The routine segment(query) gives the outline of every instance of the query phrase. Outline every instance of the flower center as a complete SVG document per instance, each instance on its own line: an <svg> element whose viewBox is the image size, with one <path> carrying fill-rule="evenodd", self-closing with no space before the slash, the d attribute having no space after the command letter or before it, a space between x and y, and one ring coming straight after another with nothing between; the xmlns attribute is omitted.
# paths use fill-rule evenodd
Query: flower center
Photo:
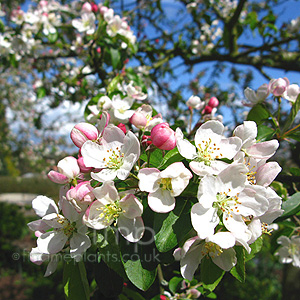
<svg viewBox="0 0 300 300"><path fill-rule="evenodd" d="M119 205L118 201L115 202L110 204L108 204L103 207L96 209L101 211L100 215L100 218L104 218L107 223L111 223L113 220L117 220L120 215L125 212Z"/></svg>
<svg viewBox="0 0 300 300"><path fill-rule="evenodd" d="M239 214L239 209L238 205L239 205L242 203L238 201L238 194L234 196L227 196L229 195L225 192L221 192L216 195L216 201L213 203L213 207L217 209L218 211L218 215L220 216L224 213L225 213L231 217L233 217L232 214L233 212ZM228 220L228 217L226 217L226 220Z"/></svg>
<svg viewBox="0 0 300 300"><path fill-rule="evenodd" d="M159 184L161 189L172 191L172 187L171 178L161 178Z"/></svg>
<svg viewBox="0 0 300 300"><path fill-rule="evenodd" d="M205 165L209 166L211 165L211 161L217 159L222 158L223 154L219 152L220 150L220 148L216 147L216 143L212 143L212 141L210 137L208 140L202 140L201 143L199 143L197 147L198 151L198 156L197 160L201 162L204 162Z"/></svg>
<svg viewBox="0 0 300 300"><path fill-rule="evenodd" d="M223 249L218 245L212 242L206 242L201 253L203 256L208 255L212 258L219 256L223 253Z"/></svg>
<svg viewBox="0 0 300 300"><path fill-rule="evenodd" d="M116 147L116 149L110 149L106 151L111 154L109 156L108 158L103 158L103 161L106 162L105 166L106 168L115 169L119 169L123 162L124 153L121 153L121 149L118 148L120 147Z"/></svg>
<svg viewBox="0 0 300 300"><path fill-rule="evenodd" d="M56 221L60 224L64 226L63 227L59 229L61 230L65 233L64 234L70 238L72 235L75 230L76 232L76 224L75 222L71 223L66 219L60 218Z"/></svg>

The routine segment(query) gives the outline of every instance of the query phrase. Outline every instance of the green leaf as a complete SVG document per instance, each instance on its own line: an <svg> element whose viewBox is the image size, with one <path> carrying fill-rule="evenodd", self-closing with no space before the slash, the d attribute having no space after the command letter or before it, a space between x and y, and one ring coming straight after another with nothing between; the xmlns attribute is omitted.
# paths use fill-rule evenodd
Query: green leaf
<svg viewBox="0 0 300 300"><path fill-rule="evenodd" d="M110 268L101 260L100 262L96 264L95 271L95 277L97 284L98 287L100 291L104 296L109 298L118 296L122 291L124 282L123 278Z"/></svg>
<svg viewBox="0 0 300 300"><path fill-rule="evenodd" d="M185 201L181 198L176 198L176 204L175 209L167 214L159 213L155 214L154 221L154 230L156 233L154 237L157 249L161 252L166 252L174 248L185 236L192 228L190 220L190 212L191 202L186 200Z"/></svg>
<svg viewBox="0 0 300 300"><path fill-rule="evenodd" d="M98 237L97 244L101 259L113 270L125 279L127 279L127 278L122 261L121 256L121 255L118 243L115 233L111 227L108 227L100 232L99 234L98 232Z"/></svg>
<svg viewBox="0 0 300 300"><path fill-rule="evenodd" d="M163 159L162 152L160 149L156 149L150 153L150 159L149 164L151 164L146 166L148 167L153 167L157 168L161 163L162 159ZM146 153L143 153L140 157L140 159L146 162L148 161L148 158Z"/></svg>
<svg viewBox="0 0 300 300"><path fill-rule="evenodd" d="M260 104L256 104L250 111L247 116L247 120L250 121L255 121L257 125L259 125L269 118L269 112L265 107L264 105L259 103Z"/></svg>
<svg viewBox="0 0 300 300"><path fill-rule="evenodd" d="M119 85L117 84L121 82L121 78L120 75L117 75L117 76L113 78L110 82L107 87L107 93L109 94L116 91L117 90L118 90L117 86Z"/></svg>
<svg viewBox="0 0 300 300"><path fill-rule="evenodd" d="M300 176L300 168L289 168L290 173L295 176Z"/></svg>
<svg viewBox="0 0 300 300"><path fill-rule="evenodd" d="M37 97L38 99L42 98L46 96L46 89L44 87L40 87L39 89L38 87L36 94L37 92Z"/></svg>
<svg viewBox="0 0 300 300"><path fill-rule="evenodd" d="M252 259L255 255L257 253L260 251L263 245L263 238L261 237L259 237L255 242L250 245L251 251L249 254L247 251L244 251L245 255L245 260L246 262Z"/></svg>
<svg viewBox="0 0 300 300"><path fill-rule="evenodd" d="M146 291L153 283L155 279L156 275L156 269L152 270L149 270L143 267L143 266L141 261L139 257L137 260L131 260L123 261L125 271L129 279L135 286L144 291Z"/></svg>
<svg viewBox="0 0 300 300"><path fill-rule="evenodd" d="M52 34L50 34L47 36L50 43L55 43L57 41L58 37L58 33L56 32Z"/></svg>
<svg viewBox="0 0 300 300"><path fill-rule="evenodd" d="M300 210L300 192L298 192L294 194L286 201L284 203L283 201L282 208L284 211L284 213L275 221L280 221L285 219L299 212Z"/></svg>
<svg viewBox="0 0 300 300"><path fill-rule="evenodd" d="M282 136L288 130L289 130L292 125L297 114L300 108L300 94L299 94L295 102L293 105L289 115L283 127L282 132Z"/></svg>
<svg viewBox="0 0 300 300"><path fill-rule="evenodd" d="M137 300L145 300L145 298L141 296L138 292L134 291L129 288L125 288L124 287L122 295L123 294L125 295L129 298L126 299Z"/></svg>
<svg viewBox="0 0 300 300"><path fill-rule="evenodd" d="M230 273L238 280L243 283L245 280L246 275L245 272L245 251L243 247L241 246L236 246L235 249L237 260L237 264L231 269Z"/></svg>
<svg viewBox="0 0 300 300"><path fill-rule="evenodd" d="M275 133L274 129L264 125L259 125L257 129L258 129L257 140L262 141L266 141L272 139Z"/></svg>
<svg viewBox="0 0 300 300"><path fill-rule="evenodd" d="M158 167L160 170L163 169L167 168L170 165L175 162L179 162L184 159L179 153L177 147L167 152L165 156L163 158L159 166Z"/></svg>
<svg viewBox="0 0 300 300"><path fill-rule="evenodd" d="M225 271L224 271L214 264L210 258L208 258L204 257L201 262L200 269L201 267L200 276L201 280L203 284L203 287L211 292L212 291L213 291L221 280L225 273Z"/></svg>
<svg viewBox="0 0 300 300"><path fill-rule="evenodd" d="M114 48L110 48L111 60L113 69L117 69L120 62L120 54L119 50Z"/></svg>
<svg viewBox="0 0 300 300"><path fill-rule="evenodd" d="M173 277L169 282L169 288L171 292L175 294L181 287L181 282L182 284L183 278L181 277Z"/></svg>
<svg viewBox="0 0 300 300"><path fill-rule="evenodd" d="M68 262L65 262L64 266L63 277L63 281L65 297L66 300L86 300L90 299L89 294L89 284L87 279L85 267L83 262L81 261L77 263L73 259Z"/></svg>

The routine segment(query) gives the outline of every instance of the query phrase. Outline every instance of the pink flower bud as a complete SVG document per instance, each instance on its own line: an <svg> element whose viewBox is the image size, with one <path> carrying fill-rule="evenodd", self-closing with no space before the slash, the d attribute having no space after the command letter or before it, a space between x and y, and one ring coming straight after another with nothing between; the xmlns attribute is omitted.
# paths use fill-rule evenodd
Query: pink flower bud
<svg viewBox="0 0 300 300"><path fill-rule="evenodd" d="M151 144L152 144L151 137L152 136L143 135L142 138L142 145L146 147L147 146Z"/></svg>
<svg viewBox="0 0 300 300"><path fill-rule="evenodd" d="M202 108L203 107L205 102L201 100L198 96L191 96L186 103L189 108L196 109L198 110Z"/></svg>
<svg viewBox="0 0 300 300"><path fill-rule="evenodd" d="M272 79L269 84L271 94L272 92L274 96L281 96L286 90L289 85L289 81L285 76L284 78Z"/></svg>
<svg viewBox="0 0 300 300"><path fill-rule="evenodd" d="M101 48L99 47L98 46L96 50L99 55L101 52Z"/></svg>
<svg viewBox="0 0 300 300"><path fill-rule="evenodd" d="M209 106L213 108L218 106L219 104L219 102L217 98L215 97L211 97L208 103L208 107Z"/></svg>
<svg viewBox="0 0 300 300"><path fill-rule="evenodd" d="M206 107L205 105L204 111L203 109L202 114L210 114L211 113L213 108L212 107L207 105Z"/></svg>
<svg viewBox="0 0 300 300"><path fill-rule="evenodd" d="M103 16L104 14L105 13L108 11L108 7L104 6L101 6L100 8L100 12Z"/></svg>
<svg viewBox="0 0 300 300"><path fill-rule="evenodd" d="M135 112L128 121L136 127L140 129L144 128L147 124L147 120L146 116L142 113L138 112Z"/></svg>
<svg viewBox="0 0 300 300"><path fill-rule="evenodd" d="M88 13L92 12L92 6L89 2L85 2L82 7L82 11Z"/></svg>
<svg viewBox="0 0 300 300"><path fill-rule="evenodd" d="M69 182L69 178L65 175L55 171L51 170L47 175L50 180L55 183L61 184L65 184Z"/></svg>
<svg viewBox="0 0 300 300"><path fill-rule="evenodd" d="M82 122L75 125L71 132L70 136L73 142L77 147L81 148L84 143L88 140L96 140L98 136L98 131L96 127L91 124Z"/></svg>
<svg viewBox="0 0 300 300"><path fill-rule="evenodd" d="M80 212L84 209L86 209L89 204L95 199L95 197L93 193L93 189L91 186L89 181L83 181L76 186L68 190L67 194L66 192L66 197L69 202L73 205L78 212Z"/></svg>
<svg viewBox="0 0 300 300"><path fill-rule="evenodd" d="M122 123L120 123L116 126L119 128L124 132L125 135L127 131L126 129L126 126Z"/></svg>
<svg viewBox="0 0 300 300"><path fill-rule="evenodd" d="M153 127L151 131L151 138L153 145L154 145L160 149L165 150L170 150L174 148L175 148L176 144L175 132L170 128L168 123L160 123Z"/></svg>
<svg viewBox="0 0 300 300"><path fill-rule="evenodd" d="M92 3L91 7L92 5L92 10L95 14L98 10L98 5L94 3Z"/></svg>
<svg viewBox="0 0 300 300"><path fill-rule="evenodd" d="M91 167L86 167L83 160L83 157L79 157L77 160L77 162L79 166L81 172L84 173L88 173L92 171L94 169Z"/></svg>

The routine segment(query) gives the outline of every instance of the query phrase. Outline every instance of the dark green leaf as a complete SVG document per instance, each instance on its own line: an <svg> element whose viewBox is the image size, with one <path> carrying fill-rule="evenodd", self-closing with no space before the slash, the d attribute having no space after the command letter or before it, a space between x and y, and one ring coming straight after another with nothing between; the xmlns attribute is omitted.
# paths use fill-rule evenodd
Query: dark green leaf
<svg viewBox="0 0 300 300"><path fill-rule="evenodd" d="M113 69L117 69L120 62L120 54L119 50L114 48L110 48L111 60Z"/></svg>
<svg viewBox="0 0 300 300"><path fill-rule="evenodd" d="M224 271L214 264L210 258L208 258L204 257L201 262L200 269L201 267L200 273L200 277L204 288L210 291L213 291L221 280L225 273L225 271Z"/></svg>
<svg viewBox="0 0 300 300"><path fill-rule="evenodd" d="M173 277L169 282L169 288L171 292L175 294L181 287L181 282L182 284L183 278L181 277Z"/></svg>
<svg viewBox="0 0 300 300"><path fill-rule="evenodd" d="M64 263L63 279L64 291L66 300L86 300L90 299L89 294L89 282L88 284L84 263L81 261L77 263L73 259Z"/></svg>
<svg viewBox="0 0 300 300"><path fill-rule="evenodd" d="M131 260L123 261L124 265L125 271L129 279L135 286L144 291L146 291L153 283L155 279L156 275L156 269L152 270L149 270L143 267L143 266L141 261L139 257L137 260Z"/></svg>
<svg viewBox="0 0 300 300"><path fill-rule="evenodd" d="M258 129L257 140L261 141L266 141L272 139L275 133L274 129L264 125L259 125L257 129Z"/></svg>
<svg viewBox="0 0 300 300"><path fill-rule="evenodd" d="M37 98L40 98L38 99L45 97L46 95L46 89L44 87L40 87L39 89L38 87L36 94L37 92Z"/></svg>
<svg viewBox="0 0 300 300"><path fill-rule="evenodd" d="M125 272L121 258L120 250L116 236L112 228L110 227L109 227L101 231L101 233L98 233L98 237L97 244L101 259L112 269L121 276L125 279L127 278Z"/></svg>
<svg viewBox="0 0 300 300"><path fill-rule="evenodd" d="M269 112L265 107L263 104L256 104L250 111L247 116L247 120L250 121L255 121L257 125L259 125L265 121L265 120L269 118Z"/></svg>
<svg viewBox="0 0 300 300"><path fill-rule="evenodd" d="M261 237L259 237L255 242L250 245L251 250L250 254L246 251L244 251L245 255L245 260L246 262L252 259L255 255L257 253L260 251L263 245L263 238Z"/></svg>
<svg viewBox="0 0 300 300"><path fill-rule="evenodd" d="M167 152L165 156L163 158L158 168L161 170L166 168L170 165L175 162L179 162L184 159L179 153L177 147Z"/></svg>
<svg viewBox="0 0 300 300"><path fill-rule="evenodd" d="M300 94L299 94L294 104L293 105L289 115L284 125L282 131L283 136L284 134L287 130L289 130L292 125L297 114L300 108Z"/></svg>
<svg viewBox="0 0 300 300"><path fill-rule="evenodd" d="M50 43L55 43L57 41L58 37L58 33L56 32L52 34L50 34L48 35L48 39Z"/></svg>
<svg viewBox="0 0 300 300"><path fill-rule="evenodd" d="M230 273L237 279L241 282L245 282L245 275L246 277L245 270L245 251L243 247L241 246L236 246L235 249L237 260L237 264L231 269Z"/></svg>
<svg viewBox="0 0 300 300"><path fill-rule="evenodd" d="M146 166L148 167L153 167L157 168L161 163L162 159L163 159L162 152L160 149L156 149L150 153L150 161L148 162L151 164ZM140 157L140 159L146 162L148 161L148 158L146 153L143 153Z"/></svg>
<svg viewBox="0 0 300 300"><path fill-rule="evenodd" d="M117 273L111 269L102 260L96 264L95 273L95 277L97 284L98 287L100 291L105 297L109 298L118 296L122 291L124 282L122 277L117 274L119 273Z"/></svg>
<svg viewBox="0 0 300 300"><path fill-rule="evenodd" d="M156 213L154 219L154 230L156 233L154 238L157 249L161 252L166 252L170 250L176 246L192 228L190 217L190 213L191 201L185 201L181 198L176 198L176 205L175 209L167 214L162 214Z"/></svg>
<svg viewBox="0 0 300 300"><path fill-rule="evenodd" d="M129 288L125 288L124 287L122 295L123 294L125 295L129 298L127 299L134 300L145 300L145 298L141 296L138 292L134 291Z"/></svg>
<svg viewBox="0 0 300 300"><path fill-rule="evenodd" d="M294 194L286 201L284 203L283 201L282 208L284 211L284 213L275 221L280 221L285 219L295 214L300 211L300 192L298 192Z"/></svg>

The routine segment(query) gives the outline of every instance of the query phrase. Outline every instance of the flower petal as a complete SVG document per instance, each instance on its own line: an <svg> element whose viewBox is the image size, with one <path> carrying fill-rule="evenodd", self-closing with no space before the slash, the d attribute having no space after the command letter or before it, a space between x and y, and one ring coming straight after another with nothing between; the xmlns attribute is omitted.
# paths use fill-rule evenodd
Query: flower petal
<svg viewBox="0 0 300 300"><path fill-rule="evenodd" d="M145 230L143 221L141 217L137 217L132 219L127 218L123 215L121 215L118 220L117 225L118 225L118 229L122 236L130 242L135 242L139 241L142 237L144 233L144 229Z"/></svg>

